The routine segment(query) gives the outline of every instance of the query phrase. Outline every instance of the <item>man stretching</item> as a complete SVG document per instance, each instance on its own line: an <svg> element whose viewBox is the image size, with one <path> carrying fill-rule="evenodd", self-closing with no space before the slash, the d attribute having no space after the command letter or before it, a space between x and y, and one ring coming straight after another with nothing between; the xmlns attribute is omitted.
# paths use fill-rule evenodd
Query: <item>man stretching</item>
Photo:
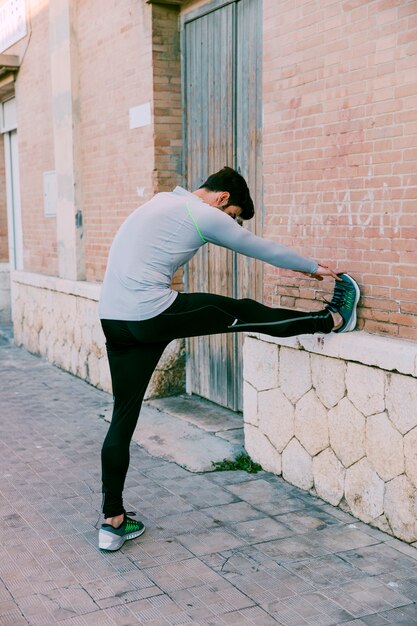
<svg viewBox="0 0 417 626"><path fill-rule="evenodd" d="M132 213L121 226L112 244L100 298L99 313L106 341L114 398L113 416L102 449L103 524L99 532L99 548L106 550L117 550L127 541L144 533L144 524L127 516L124 508L122 495L129 462L129 448L147 386L164 349L173 339L230 332L254 331L280 337L317 333L344 332L352 330L356 327L356 308L360 293L356 283L348 274L340 274L326 265L304 257L275 242L258 237L240 227L238 221L252 219L254 208L245 179L231 168L226 167L209 177L201 187L192 193L178 186L172 192L160 193ZM210 242L276 266L307 274L319 280L329 276L336 280L333 296L322 311L308 312L268 307L250 299L236 299L208 293L179 293L171 289L172 278L177 269L191 259L201 246Z"/></svg>

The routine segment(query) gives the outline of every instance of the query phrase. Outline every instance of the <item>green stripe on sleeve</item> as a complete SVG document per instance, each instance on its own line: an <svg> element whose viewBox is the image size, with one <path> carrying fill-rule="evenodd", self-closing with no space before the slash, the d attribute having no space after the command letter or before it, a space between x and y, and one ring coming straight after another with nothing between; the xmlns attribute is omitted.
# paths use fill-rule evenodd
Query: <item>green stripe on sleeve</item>
<svg viewBox="0 0 417 626"><path fill-rule="evenodd" d="M188 201L186 204L186 208L189 216L193 223L200 238L204 244L207 243L207 242L202 234L194 217L192 214Z"/></svg>

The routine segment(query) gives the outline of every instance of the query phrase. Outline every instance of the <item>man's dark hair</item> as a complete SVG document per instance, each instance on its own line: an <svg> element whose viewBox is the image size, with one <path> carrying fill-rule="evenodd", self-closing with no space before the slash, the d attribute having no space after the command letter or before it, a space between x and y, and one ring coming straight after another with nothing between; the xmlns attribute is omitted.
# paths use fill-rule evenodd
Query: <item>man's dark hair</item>
<svg viewBox="0 0 417 626"><path fill-rule="evenodd" d="M218 192L227 191L230 195L228 205L234 205L240 207L242 211L240 218L246 220L251 219L254 215L254 207L246 181L237 171L225 165L220 171L209 176L206 181L202 184L200 188L204 188L212 191Z"/></svg>

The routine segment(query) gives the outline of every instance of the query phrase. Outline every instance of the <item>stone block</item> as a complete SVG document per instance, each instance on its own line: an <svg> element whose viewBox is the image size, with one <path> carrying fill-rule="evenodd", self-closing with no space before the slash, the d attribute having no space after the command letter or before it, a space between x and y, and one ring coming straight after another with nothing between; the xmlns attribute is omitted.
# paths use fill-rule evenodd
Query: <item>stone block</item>
<svg viewBox="0 0 417 626"><path fill-rule="evenodd" d="M310 455L314 456L329 446L328 419L326 410L318 398L314 390L312 389L297 402L295 410L295 436Z"/></svg>
<svg viewBox="0 0 417 626"><path fill-rule="evenodd" d="M78 362L79 354L77 349L74 344L71 347L70 372L75 375L76 375L78 367Z"/></svg>
<svg viewBox="0 0 417 626"><path fill-rule="evenodd" d="M291 404L279 389L266 390L258 393L258 424L259 428L268 438L278 452L282 451L294 435L294 408Z"/></svg>
<svg viewBox="0 0 417 626"><path fill-rule="evenodd" d="M391 480L404 472L404 459L403 438L390 421L386 412L368 417L366 425L366 454L369 461L380 477L385 481Z"/></svg>
<svg viewBox="0 0 417 626"><path fill-rule="evenodd" d="M386 484L385 496L384 503L385 513L393 533L397 537L403 540L411 543L417 541L417 493L416 488L406 476L402 474Z"/></svg>
<svg viewBox="0 0 417 626"><path fill-rule="evenodd" d="M74 330L73 341L76 348L78 351L81 347L82 343L82 334L81 319L76 319L74 325Z"/></svg>
<svg viewBox="0 0 417 626"><path fill-rule="evenodd" d="M84 346L79 350L78 365L77 372L77 376L86 380L88 379L87 376L87 361L88 355Z"/></svg>
<svg viewBox="0 0 417 626"><path fill-rule="evenodd" d="M261 341L251 337L246 337L244 342L243 351L243 357L244 379L259 391L278 387L278 348L276 345Z"/></svg>
<svg viewBox="0 0 417 626"><path fill-rule="evenodd" d="M318 496L335 506L339 504L343 496L346 470L337 458L333 451L329 448L325 449L313 459L313 465L314 485Z"/></svg>
<svg viewBox="0 0 417 626"><path fill-rule="evenodd" d="M348 467L363 457L365 453L365 418L353 405L348 398L343 398L336 407L330 410L328 415L330 442L332 448L344 467Z"/></svg>
<svg viewBox="0 0 417 626"><path fill-rule="evenodd" d="M379 517L373 521L371 525L388 534L392 534L392 530L385 515L386 514L384 514Z"/></svg>
<svg viewBox="0 0 417 626"><path fill-rule="evenodd" d="M412 483L417 487L417 426L407 433L404 437L404 449L405 465L405 469L407 476Z"/></svg>
<svg viewBox="0 0 417 626"><path fill-rule="evenodd" d="M99 381L97 386L106 391L111 393L112 389L110 373L110 370L107 357L104 356L98 359L99 377Z"/></svg>
<svg viewBox="0 0 417 626"><path fill-rule="evenodd" d="M405 434L417 425L417 379L412 377L399 374L387 374L386 406L391 420L402 434Z"/></svg>
<svg viewBox="0 0 417 626"><path fill-rule="evenodd" d="M67 371L70 371L71 365L71 344L67 341L62 341L60 344L59 353L57 353L57 358L59 358L59 363L62 368Z"/></svg>
<svg viewBox="0 0 417 626"><path fill-rule="evenodd" d="M313 486L313 473L312 458L309 454L296 438L293 438L286 447L282 454L282 471L284 479L290 483L302 489L307 490L311 489Z"/></svg>
<svg viewBox="0 0 417 626"><path fill-rule="evenodd" d="M307 352L283 347L280 350L279 385L286 397L294 404L306 393L312 388L312 381L310 365L310 357Z"/></svg>
<svg viewBox="0 0 417 626"><path fill-rule="evenodd" d="M83 319L81 323L82 325L82 342L85 347L89 352L92 341L92 327L84 320Z"/></svg>
<svg viewBox="0 0 417 626"><path fill-rule="evenodd" d="M92 329L92 341L103 353L105 350L105 337L99 320L97 320ZM75 333L74 335L74 341L75 339Z"/></svg>
<svg viewBox="0 0 417 626"><path fill-rule="evenodd" d="M362 459L347 469L345 483L345 497L348 504L353 515L366 522L373 521L384 513L384 481L379 477L366 458Z"/></svg>
<svg viewBox="0 0 417 626"><path fill-rule="evenodd" d="M344 397L346 389L345 382L345 376L346 364L341 360L314 354L311 354L311 361L312 381L318 397L327 408L332 408Z"/></svg>
<svg viewBox="0 0 417 626"><path fill-rule="evenodd" d="M46 353L47 359L51 362L55 362L55 338L50 331L50 329L47 329L46 346Z"/></svg>
<svg viewBox="0 0 417 626"><path fill-rule="evenodd" d="M43 356L47 355L46 354L46 334L44 329L42 328L39 334L38 340L38 344L39 354Z"/></svg>
<svg viewBox="0 0 417 626"><path fill-rule="evenodd" d="M258 392L247 381L243 381L243 417L245 422L254 426L258 426Z"/></svg>
<svg viewBox="0 0 417 626"><path fill-rule="evenodd" d="M87 359L88 367L88 380L92 385L96 386L100 383L100 378L99 361L94 353L90 352Z"/></svg>
<svg viewBox="0 0 417 626"><path fill-rule="evenodd" d="M348 363L346 373L346 385L348 398L361 413L366 416L383 412L385 408L385 375L383 371L375 368L354 363Z"/></svg>
<svg viewBox="0 0 417 626"><path fill-rule="evenodd" d="M157 366L158 369L169 369L176 366L179 359L183 356L184 350L184 344L183 340L174 340L168 344Z"/></svg>
<svg viewBox="0 0 417 626"><path fill-rule="evenodd" d="M281 474L281 455L274 447L266 436L257 428L245 422L244 426L245 448L248 454L254 462L259 463L265 471L271 472L278 475Z"/></svg>

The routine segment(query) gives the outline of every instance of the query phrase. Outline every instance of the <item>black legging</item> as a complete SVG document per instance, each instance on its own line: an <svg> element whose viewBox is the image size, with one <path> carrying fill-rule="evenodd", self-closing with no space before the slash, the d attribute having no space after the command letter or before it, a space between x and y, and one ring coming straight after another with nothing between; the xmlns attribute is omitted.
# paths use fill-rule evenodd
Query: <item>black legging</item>
<svg viewBox="0 0 417 626"><path fill-rule="evenodd" d="M218 295L202 293L179 294L173 304L164 312L153 318L143 321L101 320L105 336L113 389L114 403L112 419L102 450L103 512L105 517L112 517L124 513L122 494L129 463L129 448L147 386L165 347L174 339L231 332L248 331L262 332L274 336L283 337L320 332L329 333L334 327L333 317L329 311L305 312L268 307L250 299L234 299Z"/></svg>

